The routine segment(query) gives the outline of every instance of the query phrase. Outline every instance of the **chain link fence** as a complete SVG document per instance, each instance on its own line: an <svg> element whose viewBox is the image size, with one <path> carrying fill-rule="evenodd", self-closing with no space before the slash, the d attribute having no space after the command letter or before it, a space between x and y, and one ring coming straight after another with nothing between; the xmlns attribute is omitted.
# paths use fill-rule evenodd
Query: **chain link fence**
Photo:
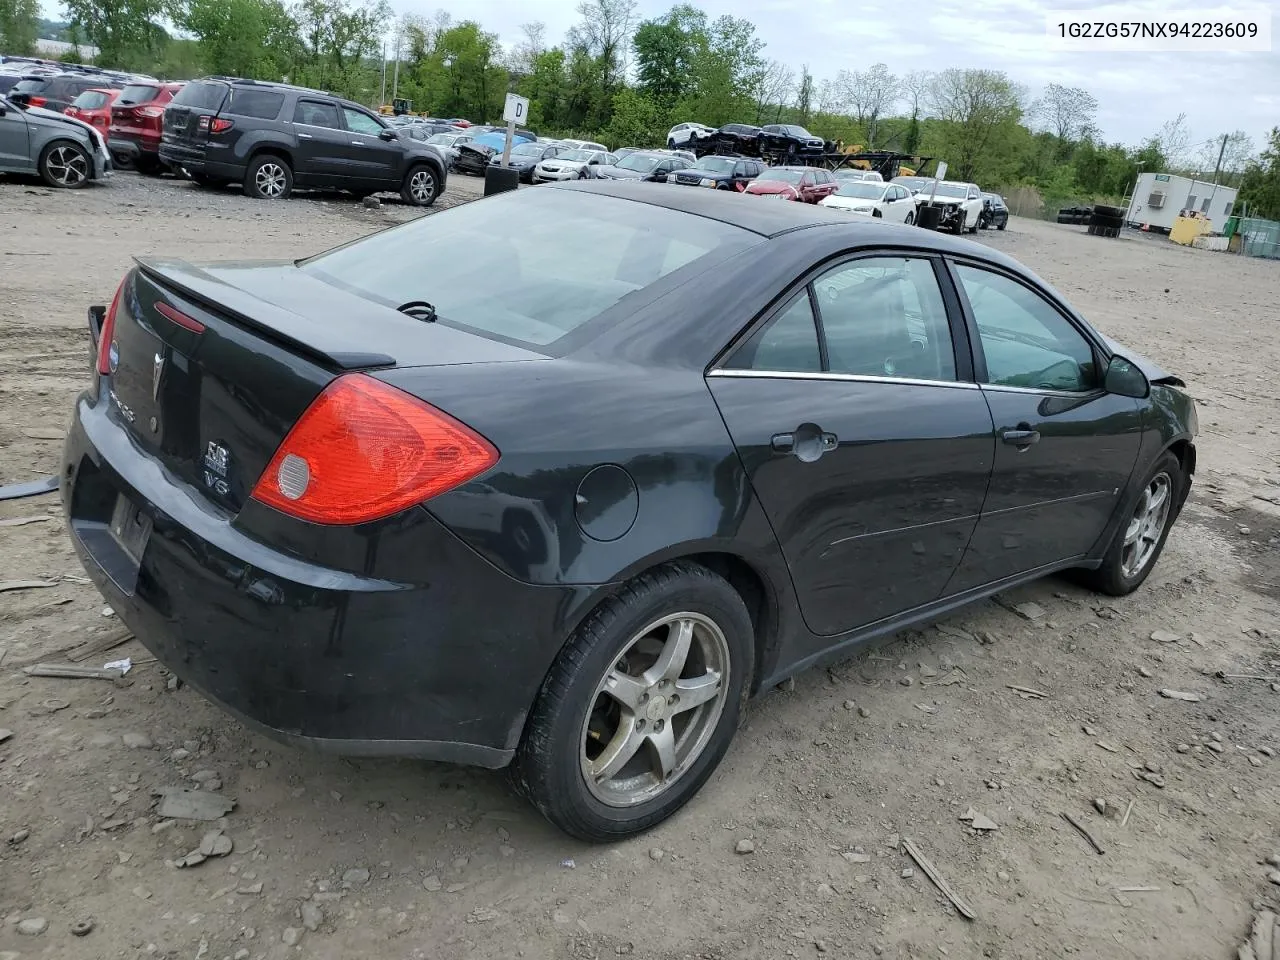
<svg viewBox="0 0 1280 960"><path fill-rule="evenodd" d="M1253 218L1241 219L1237 232L1241 238L1240 251L1245 256L1280 259L1280 222Z"/></svg>

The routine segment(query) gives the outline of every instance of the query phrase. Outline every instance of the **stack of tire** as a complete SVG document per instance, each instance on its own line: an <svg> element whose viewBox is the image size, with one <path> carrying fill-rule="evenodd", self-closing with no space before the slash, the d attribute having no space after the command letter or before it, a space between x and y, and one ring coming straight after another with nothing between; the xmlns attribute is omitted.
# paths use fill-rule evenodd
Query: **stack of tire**
<svg viewBox="0 0 1280 960"><path fill-rule="evenodd" d="M1059 224L1076 225L1088 225L1093 215L1093 208L1088 206L1078 206L1074 207L1060 208L1056 219Z"/></svg>
<svg viewBox="0 0 1280 960"><path fill-rule="evenodd" d="M1087 234L1112 238L1118 237L1124 224L1124 218L1127 212L1125 208L1105 205L1095 205L1089 223Z"/></svg>

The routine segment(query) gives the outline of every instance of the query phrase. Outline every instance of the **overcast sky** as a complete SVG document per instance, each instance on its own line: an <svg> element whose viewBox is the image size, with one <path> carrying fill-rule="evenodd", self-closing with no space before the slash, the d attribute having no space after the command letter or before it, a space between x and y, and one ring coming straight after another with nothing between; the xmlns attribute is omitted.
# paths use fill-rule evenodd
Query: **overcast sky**
<svg viewBox="0 0 1280 960"><path fill-rule="evenodd" d="M1049 82L1087 88L1100 102L1098 122L1107 140L1135 144L1156 132L1163 123L1185 111L1193 143L1242 128L1260 144L1267 130L1280 123L1280 52L1233 54L1075 53L1049 49L1045 35L1046 13L1056 10L1091 10L1107 5L1105 0L925 0L895 4L838 0L703 0L697 4L712 18L726 13L752 20L766 45L766 55L798 68L806 62L818 80L842 69L858 70L883 61L895 74L952 67L1002 69L1036 95ZM574 0L457 0L453 4L430 0L391 0L396 11L430 15L443 7L457 19L475 19L509 46L520 40L519 24L538 19L547 25L547 42L558 43L578 18ZM1180 3L1175 0L1132 0L1122 8L1153 11L1207 9L1207 4ZM672 0L637 0L639 18L659 16L673 5ZM1279 0L1236 0L1235 10L1280 8Z"/></svg>

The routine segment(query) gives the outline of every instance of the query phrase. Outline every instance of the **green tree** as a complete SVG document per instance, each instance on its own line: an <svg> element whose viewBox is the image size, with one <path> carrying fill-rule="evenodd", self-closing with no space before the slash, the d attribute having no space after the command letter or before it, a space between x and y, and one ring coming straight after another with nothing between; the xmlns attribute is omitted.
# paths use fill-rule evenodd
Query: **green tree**
<svg viewBox="0 0 1280 960"><path fill-rule="evenodd" d="M1273 127L1267 137L1267 145L1255 160L1248 164L1242 178L1238 200L1248 204L1250 215L1271 219L1280 219L1280 127Z"/></svg>
<svg viewBox="0 0 1280 960"><path fill-rule="evenodd" d="M64 0L66 11L76 31L99 50L95 63L102 66L132 68L151 61L162 48L167 35L157 23L165 11L164 0Z"/></svg>
<svg viewBox="0 0 1280 960"><path fill-rule="evenodd" d="M605 132L605 139L610 146L639 145L657 145L663 142L669 122L669 115L664 113L658 105L637 90L623 89L614 98L611 121Z"/></svg>
<svg viewBox="0 0 1280 960"><path fill-rule="evenodd" d="M185 6L174 13L175 22L197 38L201 58L208 71L218 74L277 80L288 74L298 52L298 25L280 0L187 0Z"/></svg>
<svg viewBox="0 0 1280 960"><path fill-rule="evenodd" d="M12 55L28 55L34 53L39 30L39 0L0 0L0 50Z"/></svg>
<svg viewBox="0 0 1280 960"><path fill-rule="evenodd" d="M299 48L290 80L306 85L336 91L361 102L371 102L376 93L380 73L373 58L380 55L383 37L392 14L385 0L372 1L357 5L349 0L301 0L290 12L299 30Z"/></svg>
<svg viewBox="0 0 1280 960"><path fill-rule="evenodd" d="M662 17L641 23L632 40L636 63L637 91L654 103L668 109L692 91L698 57L708 48L708 32L706 16L702 11L686 4L674 7Z"/></svg>
<svg viewBox="0 0 1280 960"><path fill-rule="evenodd" d="M998 140L997 131L1007 135L1022 117L1022 91L1002 72L989 70L952 68L937 74L930 92L930 101L935 115L946 122L940 146L943 158L948 160L958 179L971 180L985 153L994 141Z"/></svg>

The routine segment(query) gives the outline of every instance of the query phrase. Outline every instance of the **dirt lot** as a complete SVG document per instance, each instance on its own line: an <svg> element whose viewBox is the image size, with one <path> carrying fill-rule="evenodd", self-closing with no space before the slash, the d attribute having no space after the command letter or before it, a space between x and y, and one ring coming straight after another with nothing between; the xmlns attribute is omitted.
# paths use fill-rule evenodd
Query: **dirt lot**
<svg viewBox="0 0 1280 960"><path fill-rule="evenodd" d="M84 662L131 656L139 662L124 681L31 679L19 669L119 627L80 574L52 496L0 504L0 518L44 521L0 527L0 579L52 579L57 586L0 593L0 924L0 958L380 958L811 957L872 958L1232 958L1257 904L1280 899L1264 861L1280 850L1280 686L1261 679L1224 681L1213 674L1280 674L1280 386L1280 267L1138 238L1099 240L1073 228L1014 219L1007 232L978 237L1030 263L1111 334L1184 376L1201 402L1200 475L1157 571L1136 596L1111 603L1054 579L983 604L757 701L720 772L684 812L648 836L609 850L571 843L509 793L500 774L413 763L352 761L301 754L247 733L188 688L168 689L167 676L135 641ZM0 483L57 471L60 431L86 375L85 304L106 302L133 254L203 258L300 257L411 215L399 206L370 212L342 199L300 199L273 206L122 174L108 187L71 193L0 179ZM237 803L223 824L234 851L181 870L165 864L198 847L207 825L159 819L152 790L198 782ZM978 915L965 921L893 841L909 836ZM979 833L957 819L971 806L999 826ZM1071 813L1106 851L1099 856L1059 814ZM476 195L476 181L454 177L449 202ZM1046 612L1029 622L1010 609L1030 599ZM1199 703L1160 697L1161 687L1199 694ZM1045 693L1026 699L1008 685Z"/></svg>

